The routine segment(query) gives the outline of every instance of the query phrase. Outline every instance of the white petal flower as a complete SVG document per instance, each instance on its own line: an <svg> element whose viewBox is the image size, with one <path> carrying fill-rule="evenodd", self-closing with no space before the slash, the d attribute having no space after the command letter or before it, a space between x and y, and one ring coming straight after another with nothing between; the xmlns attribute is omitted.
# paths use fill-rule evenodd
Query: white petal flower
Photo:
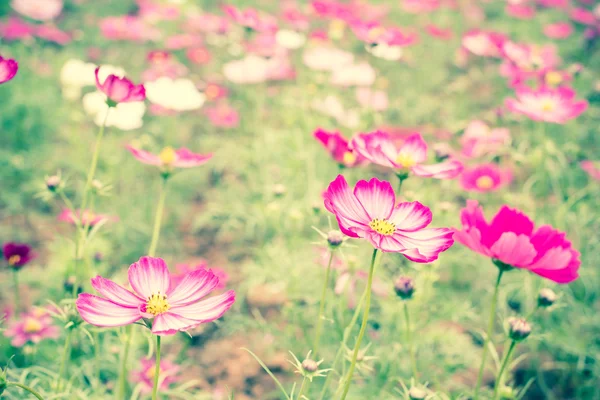
<svg viewBox="0 0 600 400"><path fill-rule="evenodd" d="M369 86L373 84L376 78L376 72L367 62L360 62L362 63L348 65L340 67L333 71L331 79L331 83L340 86Z"/></svg>
<svg viewBox="0 0 600 400"><path fill-rule="evenodd" d="M123 130L131 130L143 127L143 118L146 108L145 102L141 101L139 102L118 103L116 107L111 108L106 123L106 127L111 126ZM83 106L86 113L93 117L96 125L101 126L104 121L108 107L106 103L106 96L101 92L98 91L86 94L83 98Z"/></svg>
<svg viewBox="0 0 600 400"><path fill-rule="evenodd" d="M302 47L306 41L306 37L301 33L292 30L284 29L280 29L276 34L276 41L278 45L284 48L293 50Z"/></svg>
<svg viewBox="0 0 600 400"><path fill-rule="evenodd" d="M342 66L353 63L354 57L352 53L332 47L321 46L319 47L313 47L306 50L303 55L303 61L306 66L313 70L326 71L332 71Z"/></svg>
<svg viewBox="0 0 600 400"><path fill-rule="evenodd" d="M162 77L152 82L145 83L146 92L146 96L149 101L164 108L175 111L186 111L198 109L202 107L206 99L205 95L199 91L191 80L182 78L174 80L168 77Z"/></svg>
<svg viewBox="0 0 600 400"><path fill-rule="evenodd" d="M249 55L244 58L226 63L223 68L223 72L227 79L234 83L241 84L248 84L264 82L268 79L268 72L271 65L267 59L254 55Z"/></svg>

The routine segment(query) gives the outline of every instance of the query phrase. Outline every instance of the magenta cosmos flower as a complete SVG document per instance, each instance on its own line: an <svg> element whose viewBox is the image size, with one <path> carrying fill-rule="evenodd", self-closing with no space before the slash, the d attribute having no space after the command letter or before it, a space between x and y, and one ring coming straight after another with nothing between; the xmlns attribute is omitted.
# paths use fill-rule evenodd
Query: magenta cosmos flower
<svg viewBox="0 0 600 400"><path fill-rule="evenodd" d="M337 131L332 132L319 128L313 134L315 138L319 141L337 163L345 167L352 167L357 165L366 163L367 160L363 157L359 156L349 148L349 141Z"/></svg>
<svg viewBox="0 0 600 400"><path fill-rule="evenodd" d="M15 60L11 59L4 59L0 54L0 84L7 82L13 79L16 74L18 70L18 64Z"/></svg>
<svg viewBox="0 0 600 400"><path fill-rule="evenodd" d="M340 174L329 186L324 195L324 201L326 209L335 215L341 231L349 237L367 239L375 248L387 252L397 252L402 254L410 260L421 263L427 263L436 260L439 254L449 248L453 243L453 230L448 228L426 228L432 220L432 214L429 208L418 202L403 202L396 205L396 197L390 183L373 178L368 182L363 179L357 183L353 191L351 191L344 177Z"/></svg>
<svg viewBox="0 0 600 400"><path fill-rule="evenodd" d="M352 140L350 146L357 154L376 164L395 169L398 174L412 172L415 176L443 179L451 179L459 175L463 168L462 163L457 160L450 159L441 163L429 165L423 165L427 158L427 145L420 133L413 134L406 138L404 142L398 147L397 147L393 138L387 133L381 131L377 131L372 133L365 133L356 135Z"/></svg>
<svg viewBox="0 0 600 400"><path fill-rule="evenodd" d="M80 223L85 226L86 225L92 227L100 223L111 221L116 221L119 219L117 217L104 214L98 214L90 210L83 210L85 211L78 210L74 212L68 209L65 209L59 214L58 219L60 221L66 222L77 225L76 224Z"/></svg>
<svg viewBox="0 0 600 400"><path fill-rule="evenodd" d="M535 121L544 121L559 124L563 124L581 115L588 108L588 102L585 100L575 100L575 90L565 87L554 88L546 87L541 87L537 89L533 89L523 86L516 89L516 99L510 98L505 101L506 107L512 112L525 115Z"/></svg>
<svg viewBox="0 0 600 400"><path fill-rule="evenodd" d="M460 179L460 183L463 189L468 191L483 192L489 192L498 190L512 181L512 174L508 169L504 169L495 164L489 163L475 166L471 168L466 168L462 173Z"/></svg>
<svg viewBox="0 0 600 400"><path fill-rule="evenodd" d="M231 291L202 300L219 285L219 279L210 271L199 269L189 273L175 286L171 284L172 279L166 264L161 258L143 257L129 267L128 276L133 292L126 289L110 280L97 276L91 280L93 288L105 297L100 297L85 293L79 295L76 306L83 320L90 324L102 327L113 327L129 325L144 318L153 319L151 331L157 335L172 335L179 331L186 331L204 323L210 322L219 318L231 307L235 300L235 292Z"/></svg>
<svg viewBox="0 0 600 400"><path fill-rule="evenodd" d="M580 265L579 254L565 237L565 233L558 231L548 225L541 226L535 231L533 221L522 212L504 205L488 224L477 201L467 200L467 206L461 212L462 230L456 230L455 236L456 240L477 253L490 257L506 266L525 269L557 283L568 283L578 278L578 270Z"/></svg>
<svg viewBox="0 0 600 400"><path fill-rule="evenodd" d="M12 338L11 343L14 347L21 347L29 342L36 344L45 339L57 339L60 335L60 330L53 323L51 316L45 310L39 309L35 309L30 312L21 315L20 319L13 319L4 333L5 337Z"/></svg>
<svg viewBox="0 0 600 400"><path fill-rule="evenodd" d="M192 152L186 148L181 148L176 150L171 147L165 147L158 155L128 145L127 148L137 160L145 164L157 166L164 172L169 172L176 168L191 168L205 164L212 156L212 154L197 154Z"/></svg>
<svg viewBox="0 0 600 400"><path fill-rule="evenodd" d="M119 103L142 101L146 98L145 89L142 84L138 85L133 84L129 79L118 77L113 74L111 74L105 79L103 83L100 83L99 74L100 67L96 67L95 71L96 87L107 96L107 101L111 103L113 106Z"/></svg>
<svg viewBox="0 0 600 400"><path fill-rule="evenodd" d="M20 269L31 261L36 258L37 255L28 244L22 243L9 242L3 245L2 252L5 259L9 266L14 269Z"/></svg>
<svg viewBox="0 0 600 400"><path fill-rule="evenodd" d="M222 7L224 12L234 21L244 27L259 32L275 32L277 29L277 21L273 16L260 12L253 8L247 8L243 10L231 5L226 5Z"/></svg>
<svg viewBox="0 0 600 400"><path fill-rule="evenodd" d="M140 362L140 369L132 371L130 375L130 379L132 382L140 384L141 393L147 394L151 393L153 388L155 372L155 361L152 359L142 359ZM181 379L179 376L181 370L179 366L168 360L161 360L159 368L159 387L160 391L168 390L172 384L176 383Z"/></svg>

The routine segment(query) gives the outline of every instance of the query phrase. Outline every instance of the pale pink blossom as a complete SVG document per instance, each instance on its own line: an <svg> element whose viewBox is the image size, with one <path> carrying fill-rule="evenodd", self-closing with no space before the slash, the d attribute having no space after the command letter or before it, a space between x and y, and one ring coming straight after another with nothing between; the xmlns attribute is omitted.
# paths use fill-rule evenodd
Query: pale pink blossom
<svg viewBox="0 0 600 400"><path fill-rule="evenodd" d="M537 89L533 89L523 86L516 89L516 99L510 98L506 99L505 103L507 108L511 111L518 114L522 114L533 120L549 122L559 124L563 124L581 115L588 107L588 102L585 100L575 100L576 93L573 89L566 87L551 88L549 87L541 87Z"/></svg>

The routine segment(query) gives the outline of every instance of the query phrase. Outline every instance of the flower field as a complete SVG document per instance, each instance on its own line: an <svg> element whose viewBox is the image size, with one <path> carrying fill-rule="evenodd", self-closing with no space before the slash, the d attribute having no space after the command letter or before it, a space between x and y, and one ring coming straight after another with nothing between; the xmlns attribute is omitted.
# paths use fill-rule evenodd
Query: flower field
<svg viewBox="0 0 600 400"><path fill-rule="evenodd" d="M133 400L272 400L513 399L600 400L600 37L600 5L592 0L8 0L0 2L0 397L4 399Z"/></svg>

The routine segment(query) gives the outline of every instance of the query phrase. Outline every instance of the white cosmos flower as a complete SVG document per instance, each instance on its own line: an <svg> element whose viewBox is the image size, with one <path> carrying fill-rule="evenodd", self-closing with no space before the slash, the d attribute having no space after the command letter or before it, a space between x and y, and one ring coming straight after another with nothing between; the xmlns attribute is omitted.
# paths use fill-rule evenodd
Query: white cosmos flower
<svg viewBox="0 0 600 400"><path fill-rule="evenodd" d="M303 46L306 41L306 36L296 31L285 29L280 29L276 34L276 41L278 45L284 48L292 50L297 49Z"/></svg>
<svg viewBox="0 0 600 400"><path fill-rule="evenodd" d="M306 50L303 55L303 61L306 66L313 70L326 71L332 71L344 65L351 64L354 59L354 55L349 52L332 47L322 46L317 47L313 47Z"/></svg>
<svg viewBox="0 0 600 400"><path fill-rule="evenodd" d="M145 102L141 101L139 102L132 102L118 103L116 107L111 108L106 122L106 126L112 126L122 130L131 130L140 128L143 124L143 118L146 108ZM106 96L101 92L98 91L86 94L83 98L83 106L86 113L93 117L96 125L101 126L104 121L108 107L106 103Z"/></svg>
<svg viewBox="0 0 600 400"><path fill-rule="evenodd" d="M383 59L390 61L396 61L401 59L403 55L403 49L399 46L391 46L384 43L381 43L374 46L366 46L366 50L375 57Z"/></svg>
<svg viewBox="0 0 600 400"><path fill-rule="evenodd" d="M75 59L69 59L63 66L60 73L60 80L63 90L63 95L68 99L74 100L81 96L81 89L86 86L95 86L95 73L96 65L92 63L87 63L81 60ZM122 78L125 74L124 68L109 65L102 65L99 72L99 78L102 83L111 73Z"/></svg>
<svg viewBox="0 0 600 400"><path fill-rule="evenodd" d="M373 84L376 78L376 72L367 62L361 62L361 63L346 65L336 68L333 72L331 78L331 83L340 86L369 86Z"/></svg>
<svg viewBox="0 0 600 400"><path fill-rule="evenodd" d="M188 111L198 109L202 107L206 99L205 95L199 91L191 80L182 78L174 80L168 77L162 77L152 82L149 82L145 84L147 98L150 102L158 105L164 108L175 111Z"/></svg>
<svg viewBox="0 0 600 400"><path fill-rule="evenodd" d="M269 68L271 67L271 63L265 58L254 55L249 55L244 58L226 63L223 67L223 72L226 78L232 82L238 84L250 84L263 82L267 80L269 76Z"/></svg>

